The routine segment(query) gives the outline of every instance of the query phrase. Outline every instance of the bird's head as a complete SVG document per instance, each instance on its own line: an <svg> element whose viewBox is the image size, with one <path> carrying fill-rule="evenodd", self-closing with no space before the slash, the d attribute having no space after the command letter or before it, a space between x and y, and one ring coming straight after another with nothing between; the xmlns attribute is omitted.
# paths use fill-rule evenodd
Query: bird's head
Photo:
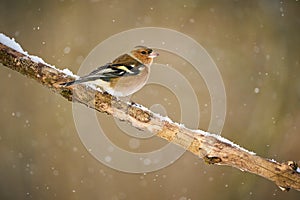
<svg viewBox="0 0 300 200"><path fill-rule="evenodd" d="M143 46L137 46L131 51L131 55L138 59L140 61L144 64L147 65L151 65L153 61L153 58L157 57L159 54L155 52L150 48Z"/></svg>

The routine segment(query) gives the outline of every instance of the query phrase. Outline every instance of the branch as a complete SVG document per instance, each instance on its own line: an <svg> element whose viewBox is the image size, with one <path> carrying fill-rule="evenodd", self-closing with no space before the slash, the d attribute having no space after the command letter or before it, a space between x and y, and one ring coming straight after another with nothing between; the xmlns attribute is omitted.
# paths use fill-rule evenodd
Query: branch
<svg viewBox="0 0 300 200"><path fill-rule="evenodd" d="M95 89L81 85L77 85L73 87L62 87L59 83L73 80L75 76L69 73L65 70L59 70L54 67L47 64L41 59L29 55L16 43L3 35L0 35L0 63L7 67L35 80L70 101L74 101L85 105L100 112L109 114L120 120L130 123L132 126L142 130L147 130L168 141L176 144L198 156L203 159L206 163L231 166L263 177L272 181L283 190L287 191L291 188L300 191L300 169L295 161L289 161L284 163L280 163L273 160L263 158L242 148L226 139L220 136L212 134L199 130L191 130L183 126L172 121L166 117L164 118L139 105L129 102L123 102L108 94L99 92Z"/></svg>

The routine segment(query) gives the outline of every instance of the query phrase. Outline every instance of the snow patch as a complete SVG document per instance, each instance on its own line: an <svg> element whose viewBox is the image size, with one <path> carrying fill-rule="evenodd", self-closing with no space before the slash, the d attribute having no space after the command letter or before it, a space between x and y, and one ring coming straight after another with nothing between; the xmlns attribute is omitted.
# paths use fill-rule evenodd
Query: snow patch
<svg viewBox="0 0 300 200"><path fill-rule="evenodd" d="M1 33L0 34L0 42L5 45L17 51L26 55L28 55L17 42L16 43L14 38L11 39L5 35Z"/></svg>
<svg viewBox="0 0 300 200"><path fill-rule="evenodd" d="M277 163L277 161L273 159L266 159L269 160L270 162Z"/></svg>
<svg viewBox="0 0 300 200"><path fill-rule="evenodd" d="M24 51L20 44L17 43L14 38L10 38L5 35L2 33L0 33L0 43L1 43L13 49L18 52L23 54L26 56L27 56L25 59L28 57L34 62L39 63L41 63L50 67L60 72L72 77L76 78L79 77L75 75L68 69L61 70L56 68L56 67L47 63L41 58L37 56L33 55L29 55L28 52Z"/></svg>
<svg viewBox="0 0 300 200"><path fill-rule="evenodd" d="M68 70L70 69L64 68L66 69L60 70L60 71L65 74L69 76L71 76L75 78L79 78L79 76L73 74L72 71Z"/></svg>
<svg viewBox="0 0 300 200"><path fill-rule="evenodd" d="M252 155L256 155L257 154L253 152L245 149L236 144L225 138L219 135L214 134L210 133L200 130L190 130L193 132L204 135L204 136L208 136L213 137L220 141L229 145L236 148L248 153Z"/></svg>
<svg viewBox="0 0 300 200"><path fill-rule="evenodd" d="M41 63L49 66L56 69L55 66L50 65L47 63L41 58L37 56L27 54L27 56L29 56L31 60L37 63Z"/></svg>
<svg viewBox="0 0 300 200"><path fill-rule="evenodd" d="M101 90L101 88L97 87L95 84L87 82L86 85L88 86L92 89L99 92L103 93L104 91Z"/></svg>
<svg viewBox="0 0 300 200"><path fill-rule="evenodd" d="M43 59L42 59L37 56L29 55L27 51L24 51L20 44L17 43L14 38L10 38L5 35L1 33L0 34L0 42L5 45L29 57L30 57L31 60L35 62L42 63L50 66L50 65L44 62Z"/></svg>
<svg viewBox="0 0 300 200"><path fill-rule="evenodd" d="M172 121L169 117L165 116L161 116L160 114L154 113L147 108L139 104L134 105L134 106L143 110L144 111L153 113L155 118L156 117L158 118L162 121L165 121L176 125L180 127L180 128L184 128L189 130L192 132L206 136L210 136L215 138L220 141L225 143L231 146L239 149L252 155L256 155L257 154L253 152L245 149L227 139L219 135L214 134L206 132L202 130L194 130L186 128L184 124L180 124Z"/></svg>
<svg viewBox="0 0 300 200"><path fill-rule="evenodd" d="M135 107L137 107L145 111L153 113L155 117L159 118L161 121L165 121L176 125L180 127L180 128L184 128L189 130L192 132L206 136L210 136L215 138L220 141L225 143L231 146L239 149L252 155L256 155L257 154L253 152L245 149L227 139L222 137L222 136L206 132L202 130L194 130L186 128L184 124L180 124L172 121L169 117L165 116L161 116L160 114L154 113L147 108L139 104L136 104Z"/></svg>

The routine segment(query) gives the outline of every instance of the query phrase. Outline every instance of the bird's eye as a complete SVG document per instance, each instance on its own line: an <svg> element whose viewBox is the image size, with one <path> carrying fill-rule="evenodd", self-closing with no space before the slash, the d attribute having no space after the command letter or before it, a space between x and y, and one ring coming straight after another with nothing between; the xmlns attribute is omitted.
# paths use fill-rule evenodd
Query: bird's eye
<svg viewBox="0 0 300 200"><path fill-rule="evenodd" d="M145 51L141 51L141 53L145 55L147 52Z"/></svg>

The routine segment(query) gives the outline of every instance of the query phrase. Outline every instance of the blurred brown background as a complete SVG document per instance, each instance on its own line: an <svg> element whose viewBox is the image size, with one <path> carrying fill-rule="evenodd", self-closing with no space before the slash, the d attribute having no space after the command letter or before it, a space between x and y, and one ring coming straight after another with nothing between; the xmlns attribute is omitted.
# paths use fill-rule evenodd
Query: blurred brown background
<svg viewBox="0 0 300 200"><path fill-rule="evenodd" d="M102 0L76 1L40 1L36 0L18 1L0 0L0 32L15 38L29 54L40 56L49 63L61 68L69 67L75 73L84 59L93 48L111 35L133 28L149 26L170 28L191 36L205 48L216 63L224 80L227 97L227 115L222 135L259 155L281 161L294 160L299 162L300 98L299 58L300 46L300 2L296 0L284 1L249 1L198 1L194 0L160 1L153 0L141 1ZM161 170L145 174L132 174L120 172L105 166L92 157L82 144L76 131L72 116L72 105L61 97L42 87L35 82L2 66L0 70L1 109L0 128L0 199L177 199L181 200L200 199L300 199L300 193L293 190L284 194L272 183L262 178L229 167L209 166L188 152L173 164ZM194 77L176 60L162 55L155 62L169 63L186 75L197 92L201 114L200 128L206 130L210 117L210 99L205 85L201 77ZM134 96L133 100L147 106L157 103L163 103L164 95L172 100L166 107L171 118L177 121L180 114L176 107L178 103L173 94L155 85L148 85ZM152 138L145 141L138 151L153 150L160 145L166 145L160 138ZM122 145L126 137L111 135L112 142ZM114 121L109 116L99 114L99 119ZM150 92L155 90L161 91L159 97Z"/></svg>

